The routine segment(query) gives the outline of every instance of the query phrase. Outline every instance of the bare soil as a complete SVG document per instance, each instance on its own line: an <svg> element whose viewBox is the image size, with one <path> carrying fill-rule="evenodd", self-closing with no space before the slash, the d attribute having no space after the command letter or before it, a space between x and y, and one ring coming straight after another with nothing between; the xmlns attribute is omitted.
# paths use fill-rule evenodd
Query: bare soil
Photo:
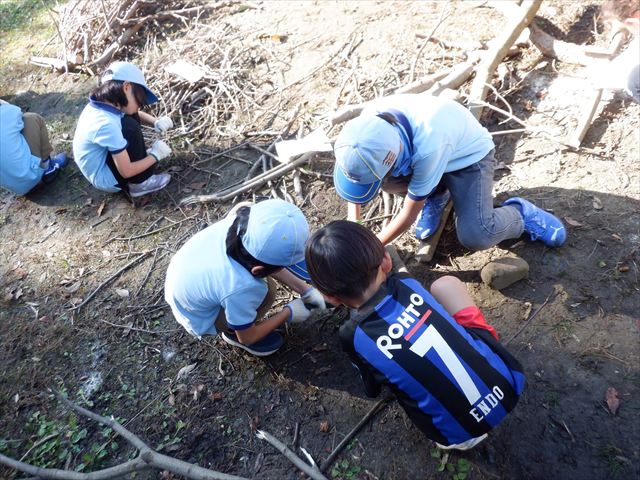
<svg viewBox="0 0 640 480"><path fill-rule="evenodd" d="M72 163L53 184L39 187L24 198L0 192L0 432L0 452L18 459L36 444L23 461L73 469L84 462L89 470L119 463L133 455L133 449L95 424L69 415L46 390L53 387L100 414L112 415L161 452L212 469L249 478L299 479L298 471L270 445L254 437L256 426L291 444L296 424L300 426L300 442L320 464L376 401L364 397L358 376L337 344L340 315L330 311L288 331L282 351L267 359L256 359L211 337L197 342L178 327L162 297L164 273L170 257L191 235L223 216L231 204L204 204L180 209L176 203L188 194L213 192L245 177L250 165L221 157L194 167L193 157L178 150L165 167L174 177L167 190L131 205L124 197L95 191ZM401 479L450 478L464 470L460 458L470 462L469 479L576 479L637 478L640 474L639 280L640 218L640 108L621 94L607 95L580 151L572 151L538 135L514 134L495 136L497 161L495 189L496 204L513 195L526 197L566 220L569 241L554 251L523 237L482 252L468 252L457 243L453 223L448 225L432 264L412 261L417 243L409 232L395 243L412 273L426 284L447 273L459 276L526 370L527 386L518 407L481 445L469 453L452 452L444 460L393 402L361 431L338 458L328 476L346 479ZM383 79L406 72L426 36L437 22L442 2L316 2L264 2L259 9L241 10L225 19L234 31L268 41L275 34L298 46L292 58L280 58L284 85L315 71L357 28L362 40L356 46L360 90L342 85L344 71L323 70L296 89L297 101L318 115L357 100ZM517 116L563 136L573 130L588 89L581 70L544 59L531 47L507 63L507 99ZM56 149L70 152L75 121L94 82L81 76L52 74L21 64L3 72L3 99L46 116ZM331 157L320 158L307 167L302 176L307 200L301 206L314 228L347 215L331 184ZM556 2L545 2L539 13L547 31L566 41L594 43L594 21L600 2ZM459 2L435 35L445 41L490 40L500 31L505 19L491 8L473 8ZM478 272L492 259L517 254L530 264L530 277L500 292L483 285ZM518 127L488 113L482 121L491 131ZM604 399L609 387L615 388L621 405L614 415ZM243 148L233 154L253 162L260 153ZM148 256L111 280L112 276L141 253ZM0 468L2 478L21 478L14 471ZM534 319L513 339L528 317L543 305ZM86 435L73 443L72 433L84 429ZM178 375L183 367L196 364L190 374ZM278 305L288 301L289 293L283 290ZM147 472L142 478L172 478ZM41 448L58 440L48 453ZM76 307L99 289L81 309Z"/></svg>

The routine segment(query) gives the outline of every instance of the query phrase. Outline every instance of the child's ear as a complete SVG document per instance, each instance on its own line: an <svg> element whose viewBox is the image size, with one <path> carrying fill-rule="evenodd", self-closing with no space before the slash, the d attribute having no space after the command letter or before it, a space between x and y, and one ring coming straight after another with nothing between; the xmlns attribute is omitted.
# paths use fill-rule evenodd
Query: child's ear
<svg viewBox="0 0 640 480"><path fill-rule="evenodd" d="M343 305L344 301L338 297L333 296L331 295L323 294L324 299L329 303L335 306Z"/></svg>
<svg viewBox="0 0 640 480"><path fill-rule="evenodd" d="M392 260L388 252L385 250L384 256L381 263L380 268L382 269L383 273L387 274L391 271L393 267Z"/></svg>
<svg viewBox="0 0 640 480"><path fill-rule="evenodd" d="M250 272L251 272L253 276L260 276L264 271L265 267L263 266L255 266L251 268Z"/></svg>

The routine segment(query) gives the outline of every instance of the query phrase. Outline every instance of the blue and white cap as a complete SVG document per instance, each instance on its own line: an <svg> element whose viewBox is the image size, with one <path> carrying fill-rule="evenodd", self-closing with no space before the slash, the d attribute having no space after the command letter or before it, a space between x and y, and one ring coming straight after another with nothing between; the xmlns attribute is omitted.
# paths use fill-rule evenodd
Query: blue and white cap
<svg viewBox="0 0 640 480"><path fill-rule="evenodd" d="M146 91L146 95L147 105L150 105L158 101L158 97L148 88L142 71L136 66L128 62L119 61L110 64L100 81L103 83L110 80L127 81L138 84L144 87Z"/></svg>
<svg viewBox="0 0 640 480"><path fill-rule="evenodd" d="M309 235L309 229L307 221L299 208L292 204L279 199L273 199L260 202L251 207L246 231L241 239L246 250L256 259L270 265L288 267L304 260L304 248Z"/></svg>
<svg viewBox="0 0 640 480"><path fill-rule="evenodd" d="M358 204L363 204L372 200L377 193L385 176L393 166L400 150L401 139L396 127L380 117L373 115L361 115L345 124L334 145L334 152L336 159L334 170L334 183L336 190L341 197L350 202Z"/></svg>

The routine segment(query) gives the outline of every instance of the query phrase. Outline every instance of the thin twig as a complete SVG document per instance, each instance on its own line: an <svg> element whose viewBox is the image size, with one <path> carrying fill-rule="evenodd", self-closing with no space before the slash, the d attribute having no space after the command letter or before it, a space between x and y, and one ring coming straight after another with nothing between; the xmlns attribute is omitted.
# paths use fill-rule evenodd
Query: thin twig
<svg viewBox="0 0 640 480"><path fill-rule="evenodd" d="M328 480L316 467L311 466L305 462L292 451L283 443L267 432L260 430L256 430L256 436L260 439L265 440L272 445L298 468L312 479L317 480Z"/></svg>
<svg viewBox="0 0 640 480"><path fill-rule="evenodd" d="M532 321L543 308L548 304L551 299L557 295L557 293L555 290L549 294L543 304L535 310L525 322L507 341L502 343L506 346L517 337Z"/></svg>
<svg viewBox="0 0 640 480"><path fill-rule="evenodd" d="M152 250L149 250L141 254L116 272L104 281L90 294L79 304L72 307L68 310L78 310L87 303L106 285L112 281L125 271L135 265L150 254Z"/></svg>
<svg viewBox="0 0 640 480"><path fill-rule="evenodd" d="M321 464L320 471L325 472L332 465L338 455L355 434L377 413L392 399L392 397L386 396L377 402L365 415L360 421L343 439L335 448L326 460Z"/></svg>

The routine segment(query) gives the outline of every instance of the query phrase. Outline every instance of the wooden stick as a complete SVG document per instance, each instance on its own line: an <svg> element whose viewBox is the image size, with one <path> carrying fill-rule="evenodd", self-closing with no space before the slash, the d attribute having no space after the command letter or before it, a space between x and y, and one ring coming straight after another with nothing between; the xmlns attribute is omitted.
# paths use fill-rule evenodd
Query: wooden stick
<svg viewBox="0 0 640 480"><path fill-rule="evenodd" d="M482 56L482 60L476 71L476 75L471 87L470 93L471 101L470 107L475 117L479 119L482 112L482 107L473 106L474 100L484 101L488 90L486 84L490 83L492 75L499 63L501 63L510 48L520 35L525 28L531 23L543 0L526 0L519 9L519 15L513 17L504 29L502 34L496 37L491 43L492 46Z"/></svg>
<svg viewBox="0 0 640 480"><path fill-rule="evenodd" d="M414 74L417 63L422 53L432 37L440 26L444 21L449 16L451 12L449 6L447 2L443 2L441 8L440 14L438 19L432 30L431 30L419 51L417 53L412 63L409 75L409 82L413 82Z"/></svg>
<svg viewBox="0 0 640 480"><path fill-rule="evenodd" d="M284 444L267 432L261 430L257 430L256 435L258 438L266 441L272 445L282 454L304 473L314 480L327 480L320 470L309 465L300 458Z"/></svg>
<svg viewBox="0 0 640 480"><path fill-rule="evenodd" d="M317 153L311 152L301 156L301 157L288 163L282 164L244 183L236 188L223 190L212 194L191 196L185 198L180 201L180 205L187 205L196 203L213 202L220 202L228 200L238 195L259 187L271 180L275 179L305 163Z"/></svg>
<svg viewBox="0 0 640 480"><path fill-rule="evenodd" d="M106 285L112 281L116 278L122 273L136 264L148 256L151 252L151 249L141 254L116 272L104 281L90 294L79 304L69 309L70 310L78 310L87 303Z"/></svg>
<svg viewBox="0 0 640 480"><path fill-rule="evenodd" d="M426 263L431 261L434 255L440 238L442 234L453 206L453 202L450 200L445 207L438 228L434 234L424 241L422 241L415 256L416 260L421 263Z"/></svg>
<svg viewBox="0 0 640 480"><path fill-rule="evenodd" d="M321 464L320 471L325 472L332 465L338 455L356 433L357 434L362 427L392 399L391 397L384 397L375 404L365 415L360 421L343 439L334 449L326 460Z"/></svg>
<svg viewBox="0 0 640 480"><path fill-rule="evenodd" d="M592 94L585 103L577 126L570 138L567 141L568 145L575 149L579 148L586 134L592 123L601 100L603 92L603 88L597 88ZM615 54L622 44L625 38L624 34L621 33L614 36L613 40L610 43L609 51Z"/></svg>
<svg viewBox="0 0 640 480"><path fill-rule="evenodd" d="M549 294L542 305L534 312L530 316L526 321L507 341L502 343L506 346L517 337L531 322L537 315L549 302L551 298L556 296L557 292L555 290Z"/></svg>

